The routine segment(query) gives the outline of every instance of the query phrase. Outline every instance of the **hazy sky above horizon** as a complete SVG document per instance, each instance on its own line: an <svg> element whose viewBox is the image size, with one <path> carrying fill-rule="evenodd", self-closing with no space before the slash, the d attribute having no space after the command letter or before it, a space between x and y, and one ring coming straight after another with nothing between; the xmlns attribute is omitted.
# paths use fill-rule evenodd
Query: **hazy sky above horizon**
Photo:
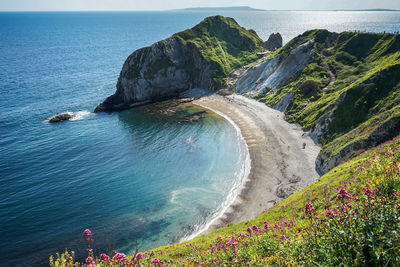
<svg viewBox="0 0 400 267"><path fill-rule="evenodd" d="M0 0L0 11L61 11L84 10L163 10L196 7L219 6L249 6L256 8L271 10L327 10L360 9L386 8L389 9L400 9L400 0L313 0L229 0L231 1L223 0Z"/></svg>

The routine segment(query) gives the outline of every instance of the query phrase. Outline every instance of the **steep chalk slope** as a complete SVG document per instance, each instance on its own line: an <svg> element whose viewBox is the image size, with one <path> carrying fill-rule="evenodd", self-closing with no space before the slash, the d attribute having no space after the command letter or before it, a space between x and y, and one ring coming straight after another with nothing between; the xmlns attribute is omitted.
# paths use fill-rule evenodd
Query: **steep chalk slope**
<svg viewBox="0 0 400 267"><path fill-rule="evenodd" d="M236 93L245 93L256 94L269 89L274 89L279 87L294 78L297 73L303 70L310 60L313 54L313 40L311 40L301 45L300 45L288 53L277 56L267 60L251 68L240 78L238 80L236 84Z"/></svg>
<svg viewBox="0 0 400 267"><path fill-rule="evenodd" d="M167 39L158 42L150 46L135 51L126 59L117 82L115 94L109 97L95 109L95 112L125 109L130 107L176 96L187 89L196 88L201 88L214 91L222 87L226 80L227 75L234 69L258 59L256 52L264 50L261 46L262 41L253 30L247 30L238 25L234 19L220 16L207 18L191 29L180 32Z"/></svg>

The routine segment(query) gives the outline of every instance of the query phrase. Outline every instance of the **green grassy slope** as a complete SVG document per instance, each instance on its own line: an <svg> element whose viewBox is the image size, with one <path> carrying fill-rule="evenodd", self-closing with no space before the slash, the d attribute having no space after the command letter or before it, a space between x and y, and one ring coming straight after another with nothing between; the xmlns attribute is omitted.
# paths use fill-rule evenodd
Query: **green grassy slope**
<svg viewBox="0 0 400 267"><path fill-rule="evenodd" d="M216 88L220 87L225 83L227 75L234 69L254 61L259 57L254 53L263 50L261 46L262 40L258 36L255 31L246 29L242 27L232 18L219 16L205 18L201 23L190 29L174 34L172 38L177 38L185 45L195 45L207 62L211 63L215 71L215 78Z"/></svg>

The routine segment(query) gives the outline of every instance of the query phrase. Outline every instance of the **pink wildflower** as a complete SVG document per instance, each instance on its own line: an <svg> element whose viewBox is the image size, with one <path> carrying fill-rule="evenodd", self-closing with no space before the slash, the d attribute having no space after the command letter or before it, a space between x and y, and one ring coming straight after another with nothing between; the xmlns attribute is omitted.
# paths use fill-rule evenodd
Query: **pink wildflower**
<svg viewBox="0 0 400 267"><path fill-rule="evenodd" d="M250 227L249 228L248 226L247 231L250 235L252 232L252 228Z"/></svg>
<svg viewBox="0 0 400 267"><path fill-rule="evenodd" d="M157 258L153 258L155 259L151 260L151 263L156 264L157 264L161 261Z"/></svg>
<svg viewBox="0 0 400 267"><path fill-rule="evenodd" d="M137 257L135 258L139 260L143 258L143 254L139 252L136 256ZM180 254L179 251L178 254Z"/></svg>
<svg viewBox="0 0 400 267"><path fill-rule="evenodd" d="M394 188L393 190L393 194L396 196L400 195L399 194Z"/></svg>
<svg viewBox="0 0 400 267"><path fill-rule="evenodd" d="M334 214L334 210L332 209L328 209L330 210L327 210L325 214L327 215L325 216L329 216Z"/></svg>
<svg viewBox="0 0 400 267"><path fill-rule="evenodd" d="M365 194L368 195L372 194L372 191L371 190L367 188L368 189L364 189Z"/></svg>
<svg viewBox="0 0 400 267"><path fill-rule="evenodd" d="M101 254L100 255L100 259L106 261L108 261L110 258L107 254L103 253Z"/></svg>
<svg viewBox="0 0 400 267"><path fill-rule="evenodd" d="M310 213L315 210L315 209L311 203L307 202L305 206L305 212L306 214Z"/></svg>
<svg viewBox="0 0 400 267"><path fill-rule="evenodd" d="M114 260L124 260L126 257L127 256L123 253L119 253L117 252L113 257Z"/></svg>
<svg viewBox="0 0 400 267"><path fill-rule="evenodd" d="M86 259L86 263L89 264L91 264L93 262L93 258L90 256L89 255Z"/></svg>
<svg viewBox="0 0 400 267"><path fill-rule="evenodd" d="M83 232L83 236L86 237L91 236L91 231L89 229L85 229Z"/></svg>

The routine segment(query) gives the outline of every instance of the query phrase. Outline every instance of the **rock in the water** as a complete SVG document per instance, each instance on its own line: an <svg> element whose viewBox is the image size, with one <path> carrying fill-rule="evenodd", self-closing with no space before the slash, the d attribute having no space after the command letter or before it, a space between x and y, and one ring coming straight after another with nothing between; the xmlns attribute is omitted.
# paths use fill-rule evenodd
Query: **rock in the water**
<svg viewBox="0 0 400 267"><path fill-rule="evenodd" d="M263 42L262 45L264 48L270 51L273 51L277 49L282 47L283 42L282 35L281 37L280 33L272 33L269 37L267 41Z"/></svg>
<svg viewBox="0 0 400 267"><path fill-rule="evenodd" d="M51 123L55 123L64 121L69 120L74 117L73 116L71 113L60 113L62 114L58 114L50 118L49 121Z"/></svg>
<svg viewBox="0 0 400 267"><path fill-rule="evenodd" d="M150 46L135 51L126 59L117 82L115 94L109 97L96 107L95 112L119 110L171 98L191 88L201 88L213 91L220 89L224 84L227 76L235 68L253 61L258 58L255 52L262 51L261 40L254 31L247 30L239 26L234 19L220 16L207 18L193 28L176 34L169 38L158 42Z"/></svg>

